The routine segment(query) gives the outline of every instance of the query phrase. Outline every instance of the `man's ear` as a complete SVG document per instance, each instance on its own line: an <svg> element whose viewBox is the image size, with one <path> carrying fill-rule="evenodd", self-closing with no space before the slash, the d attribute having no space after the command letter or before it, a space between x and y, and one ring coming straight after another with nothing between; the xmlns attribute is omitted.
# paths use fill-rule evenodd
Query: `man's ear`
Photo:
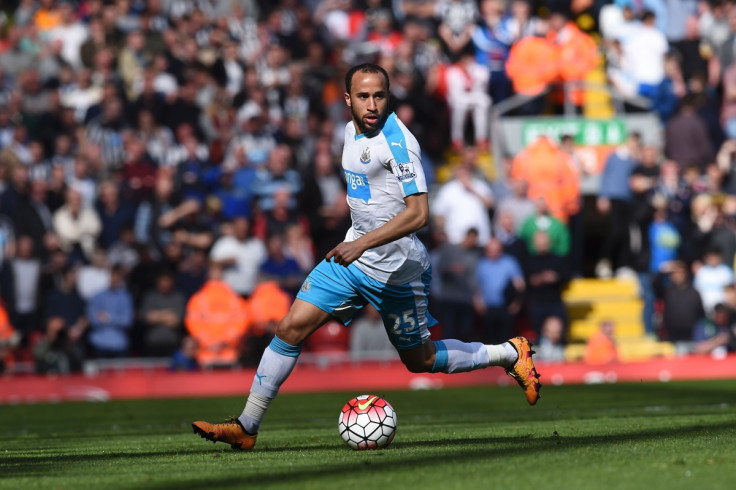
<svg viewBox="0 0 736 490"><path fill-rule="evenodd" d="M345 92L347 93L344 93L344 98L347 106L350 107L351 107L351 102L349 93Z"/></svg>

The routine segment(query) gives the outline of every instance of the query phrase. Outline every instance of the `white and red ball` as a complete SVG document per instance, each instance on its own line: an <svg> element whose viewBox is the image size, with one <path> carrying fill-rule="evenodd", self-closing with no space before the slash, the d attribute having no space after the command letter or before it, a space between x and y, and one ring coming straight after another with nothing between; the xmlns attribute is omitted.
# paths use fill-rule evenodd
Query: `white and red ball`
<svg viewBox="0 0 736 490"><path fill-rule="evenodd" d="M356 450L379 449L387 447L392 441L395 435L397 426L397 416L392 406L383 398L373 395L360 395L347 402L340 413L338 426L341 437L350 447Z"/></svg>

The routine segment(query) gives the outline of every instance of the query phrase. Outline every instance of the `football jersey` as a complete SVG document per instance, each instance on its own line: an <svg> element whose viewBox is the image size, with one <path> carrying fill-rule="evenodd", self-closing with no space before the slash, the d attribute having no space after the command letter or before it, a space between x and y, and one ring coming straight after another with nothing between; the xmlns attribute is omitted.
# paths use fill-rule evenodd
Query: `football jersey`
<svg viewBox="0 0 736 490"><path fill-rule="evenodd" d="M347 201L351 211L352 225L346 236L346 241L351 241L383 225L406 208L404 197L428 191L422 166L418 142L393 112L388 117L380 131L369 136L358 134L352 121L346 126L342 163L347 183ZM367 250L354 263L359 269L372 278L387 284L405 284L417 279L430 265L427 250L414 234L410 234L387 244Z"/></svg>

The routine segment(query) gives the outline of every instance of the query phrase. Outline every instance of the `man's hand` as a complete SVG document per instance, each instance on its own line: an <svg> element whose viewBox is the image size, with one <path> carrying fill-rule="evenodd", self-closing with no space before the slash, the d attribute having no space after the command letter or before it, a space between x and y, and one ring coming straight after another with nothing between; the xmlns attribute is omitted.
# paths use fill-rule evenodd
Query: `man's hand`
<svg viewBox="0 0 736 490"><path fill-rule="evenodd" d="M350 242L343 242L339 244L328 253L325 258L329 261L332 257L335 263L346 267L360 257L366 249L357 240Z"/></svg>

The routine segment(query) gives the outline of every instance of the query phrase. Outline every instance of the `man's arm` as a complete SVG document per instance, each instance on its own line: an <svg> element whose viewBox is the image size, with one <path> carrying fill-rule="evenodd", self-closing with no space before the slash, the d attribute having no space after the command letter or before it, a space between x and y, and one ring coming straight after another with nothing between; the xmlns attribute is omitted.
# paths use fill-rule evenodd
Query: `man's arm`
<svg viewBox="0 0 736 490"><path fill-rule="evenodd" d="M334 258L334 262L344 266L348 265L360 257L365 251L391 242L415 232L425 226L429 220L429 211L428 198L426 192L405 197L406 208L382 226L365 234L354 241L340 243L327 254L326 259Z"/></svg>

